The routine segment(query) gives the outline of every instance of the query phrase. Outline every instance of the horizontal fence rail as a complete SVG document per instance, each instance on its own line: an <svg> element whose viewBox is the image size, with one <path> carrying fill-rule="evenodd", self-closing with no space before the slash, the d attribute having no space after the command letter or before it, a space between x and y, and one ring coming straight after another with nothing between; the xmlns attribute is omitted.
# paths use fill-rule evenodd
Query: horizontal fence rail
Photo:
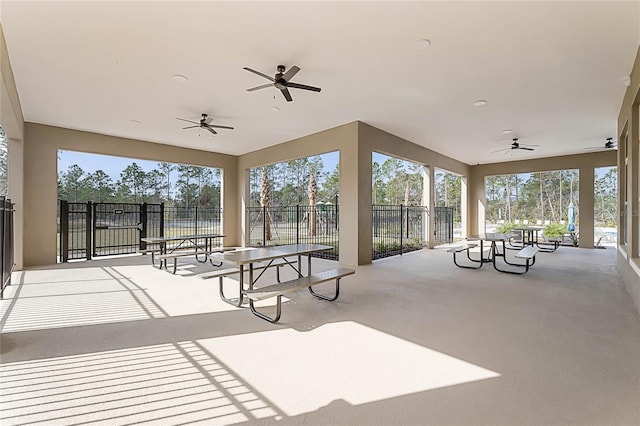
<svg viewBox="0 0 640 426"><path fill-rule="evenodd" d="M372 260L403 254L407 252L423 249L426 241L426 227L428 215L428 208L424 206L407 206L401 205L372 205L373 245Z"/></svg>
<svg viewBox="0 0 640 426"><path fill-rule="evenodd" d="M314 253L314 257L324 258L334 260L339 260L339 239L338 206L330 204L321 204L314 206L289 206L251 207L247 208L247 216L249 223L249 238L248 245L252 247L307 243L312 244L320 244L332 246L332 250Z"/></svg>
<svg viewBox="0 0 640 426"><path fill-rule="evenodd" d="M11 284L11 277L14 267L14 235L13 226L14 206L10 199L4 197L0 197L0 248L1 252L0 259L1 263L0 267L2 274L2 281L0 285L0 299L4 298L4 291L7 286Z"/></svg>

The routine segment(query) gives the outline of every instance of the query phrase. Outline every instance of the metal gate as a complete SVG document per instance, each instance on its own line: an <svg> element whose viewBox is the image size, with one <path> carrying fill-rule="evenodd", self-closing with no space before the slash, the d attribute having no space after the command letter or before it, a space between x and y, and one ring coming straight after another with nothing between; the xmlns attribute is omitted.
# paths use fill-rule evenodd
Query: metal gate
<svg viewBox="0 0 640 426"><path fill-rule="evenodd" d="M449 243L453 242L453 235L454 207L434 207L435 216L434 217L435 222L434 237L436 245Z"/></svg>
<svg viewBox="0 0 640 426"><path fill-rule="evenodd" d="M91 210L91 203L77 203L60 200L60 221L59 225L60 247L60 261L65 262L76 259L91 259L91 218L90 214Z"/></svg>
<svg viewBox="0 0 640 426"><path fill-rule="evenodd" d="M147 212L148 204L114 203L93 203L93 211L92 220L93 224L92 251L92 256L102 256L135 253L140 249L144 249L141 238L145 237L148 230Z"/></svg>
<svg viewBox="0 0 640 426"><path fill-rule="evenodd" d="M163 209L163 204L100 203L72 203L60 200L60 261L65 262L76 259L89 259L100 256L135 253L140 249L146 248L141 239L148 235L153 236L162 236L163 229L162 225Z"/></svg>

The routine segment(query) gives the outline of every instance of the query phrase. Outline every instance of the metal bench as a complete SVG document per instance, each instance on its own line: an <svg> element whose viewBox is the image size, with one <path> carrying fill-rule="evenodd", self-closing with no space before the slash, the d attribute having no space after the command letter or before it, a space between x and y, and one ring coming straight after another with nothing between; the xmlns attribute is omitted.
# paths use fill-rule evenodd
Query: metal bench
<svg viewBox="0 0 640 426"><path fill-rule="evenodd" d="M526 263L520 266L525 266L526 270L521 273L525 273L530 269L528 268L535 264L535 255L541 250L537 247L533 246L527 246L515 254L515 258L520 259L525 259Z"/></svg>
<svg viewBox="0 0 640 426"><path fill-rule="evenodd" d="M347 268L339 268L322 272L280 283L250 290L242 291L248 297L251 311L257 316L270 322L275 323L280 319L281 313L281 301L282 295L301 289L307 288L312 295L323 300L333 301L337 299L339 295L339 287L340 279L346 276L354 274L355 270ZM276 308L276 315L272 318L256 310L253 302L273 297L277 297ZM332 297L316 293L311 287L334 279L336 283L335 293Z"/></svg>
<svg viewBox="0 0 640 426"><path fill-rule="evenodd" d="M155 256L160 262L160 266L161 268L164 261L166 266L166 261L172 259L173 261L173 268L172 273L175 274L177 270L177 259L181 257L185 257L194 256L197 258L199 256L205 256L207 259L211 254L218 253L222 253L235 250L235 248L231 247L218 247L208 250L177 251L171 252L173 253L162 254ZM221 263L216 266L221 266L223 262L219 262ZM154 256L154 253L151 254ZM208 259L211 261L211 258Z"/></svg>
<svg viewBox="0 0 640 426"><path fill-rule="evenodd" d="M458 245L453 246L447 249L447 253L453 253L453 261L455 265L462 268L475 269L479 269L482 265L483 261L482 260L483 253L480 253L480 260L475 260L470 257L469 250L472 248L478 247L478 243L472 242L465 242ZM479 263L479 266L463 265L458 263L456 254L465 251L466 251L468 259L473 262Z"/></svg>

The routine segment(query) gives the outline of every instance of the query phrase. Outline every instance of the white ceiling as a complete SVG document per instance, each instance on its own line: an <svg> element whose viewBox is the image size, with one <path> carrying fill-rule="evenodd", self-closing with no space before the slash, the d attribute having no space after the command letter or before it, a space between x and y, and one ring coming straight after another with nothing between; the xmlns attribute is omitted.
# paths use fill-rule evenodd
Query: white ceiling
<svg viewBox="0 0 640 426"><path fill-rule="evenodd" d="M604 144L606 137L615 137L617 116L640 40L640 5L639 1L503 2L220 2L99 2L1 1L0 16L26 121L237 155L350 122L359 120L464 162L474 164L587 152L585 148ZM253 92L245 89L269 82L242 69L247 66L273 76L279 63L302 68L293 81L323 88L319 93L291 89L294 102L288 103L271 88ZM183 130L179 117L197 121L203 111L214 117L214 123L236 127L212 137L198 129ZM508 147L515 134L523 144L539 144L535 152L490 153ZM431 40L431 48L416 51L414 41L425 38ZM173 79L174 73L189 77L185 83ZM471 104L481 98L489 102L481 108ZM512 128L514 135L501 133Z"/></svg>

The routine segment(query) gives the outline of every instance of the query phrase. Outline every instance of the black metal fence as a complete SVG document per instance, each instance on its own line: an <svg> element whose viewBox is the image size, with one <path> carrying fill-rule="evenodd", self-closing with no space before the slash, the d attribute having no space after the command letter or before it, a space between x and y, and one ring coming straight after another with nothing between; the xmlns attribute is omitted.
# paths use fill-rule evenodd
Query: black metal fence
<svg viewBox="0 0 640 426"><path fill-rule="evenodd" d="M249 223L249 246L272 246L303 243L320 244L332 246L333 250L315 253L314 256L327 259L338 260L339 256L339 239L338 206L330 204L319 204L314 207L310 206L299 206L251 207L247 208L247 216Z"/></svg>
<svg viewBox="0 0 640 426"><path fill-rule="evenodd" d="M454 216L454 207L435 207L434 210L435 215L434 219L435 223L434 236L436 245L443 244L447 244L453 242Z"/></svg>
<svg viewBox="0 0 640 426"><path fill-rule="evenodd" d="M11 276L14 266L14 248L13 215L14 209L11 200L4 197L0 197L0 248L1 252L0 256L2 279L0 290L0 298L4 298L4 291L7 286L11 284Z"/></svg>
<svg viewBox="0 0 640 426"><path fill-rule="evenodd" d="M424 206L380 205L372 205L373 223L373 251L372 256L373 260L402 254L408 252L423 249L426 238L425 232L428 215L428 208Z"/></svg>
<svg viewBox="0 0 640 426"><path fill-rule="evenodd" d="M140 249L148 248L141 238L155 236L173 236L200 233L219 233L221 228L221 209L204 207L166 207L162 204L104 203L71 203L61 199L59 213L59 257L61 262L77 259L89 259L100 256L135 253Z"/></svg>

